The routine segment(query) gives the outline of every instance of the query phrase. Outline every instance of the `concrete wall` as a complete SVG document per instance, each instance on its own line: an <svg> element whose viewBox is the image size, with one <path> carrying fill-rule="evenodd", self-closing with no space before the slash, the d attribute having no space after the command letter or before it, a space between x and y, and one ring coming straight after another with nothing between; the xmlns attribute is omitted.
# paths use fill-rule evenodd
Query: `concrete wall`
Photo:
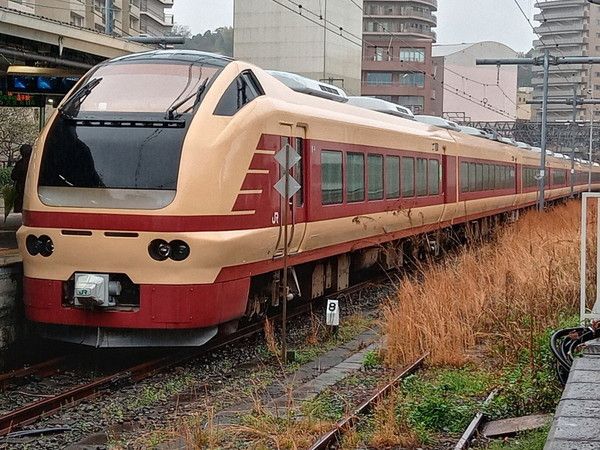
<svg viewBox="0 0 600 450"><path fill-rule="evenodd" d="M307 0L302 3L304 15L321 24L325 22L312 15L309 11L324 15L326 3L328 20L343 28L342 35L357 43L352 43L340 36L338 30L325 33L323 27L312 23L305 18L273 2L261 0L234 0L234 57L257 65L263 68L297 73L317 80L325 78L343 79L343 88L352 95L360 95L361 57L362 11L347 0ZM334 82L337 86L342 86L342 82ZM350 34L356 35L354 39Z"/></svg>

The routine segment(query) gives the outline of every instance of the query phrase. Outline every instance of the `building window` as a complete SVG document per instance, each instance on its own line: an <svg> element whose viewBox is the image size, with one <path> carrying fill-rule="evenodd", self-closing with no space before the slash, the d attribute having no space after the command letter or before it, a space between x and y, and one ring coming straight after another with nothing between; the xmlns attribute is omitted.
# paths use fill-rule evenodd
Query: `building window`
<svg viewBox="0 0 600 450"><path fill-rule="evenodd" d="M365 174L364 161L364 155L359 153L347 153L347 202L357 202L364 201L365 197L365 185L364 178Z"/></svg>
<svg viewBox="0 0 600 450"><path fill-rule="evenodd" d="M368 155L368 200L379 200L383 199L383 155Z"/></svg>
<svg viewBox="0 0 600 450"><path fill-rule="evenodd" d="M400 158L396 156L387 156L386 159L385 177L386 183L386 194L387 198L400 198Z"/></svg>
<svg viewBox="0 0 600 450"><path fill-rule="evenodd" d="M392 48L376 47L374 49L373 61L389 61L391 60Z"/></svg>
<svg viewBox="0 0 600 450"><path fill-rule="evenodd" d="M410 157L402 157L402 197L414 197L414 158Z"/></svg>
<svg viewBox="0 0 600 450"><path fill-rule="evenodd" d="M399 104L406 107L410 109L415 113L420 113L423 111L424 103L424 96L399 96L398 101Z"/></svg>
<svg viewBox="0 0 600 450"><path fill-rule="evenodd" d="M343 185L342 170L342 152L336 151L327 151L325 150L321 152L321 171L322 203L325 205L342 203L343 197L342 189Z"/></svg>
<svg viewBox="0 0 600 450"><path fill-rule="evenodd" d="M70 16L70 24L79 27L83 27L84 25L84 17L81 16L71 11Z"/></svg>
<svg viewBox="0 0 600 450"><path fill-rule="evenodd" d="M392 83L392 72L366 72L366 78L367 84L373 85L390 84Z"/></svg>
<svg viewBox="0 0 600 450"><path fill-rule="evenodd" d="M399 76L400 84L404 85L422 87L424 86L425 78L424 73L420 72L400 72Z"/></svg>
<svg viewBox="0 0 600 450"><path fill-rule="evenodd" d="M425 48L401 48L399 56L401 61L425 62Z"/></svg>

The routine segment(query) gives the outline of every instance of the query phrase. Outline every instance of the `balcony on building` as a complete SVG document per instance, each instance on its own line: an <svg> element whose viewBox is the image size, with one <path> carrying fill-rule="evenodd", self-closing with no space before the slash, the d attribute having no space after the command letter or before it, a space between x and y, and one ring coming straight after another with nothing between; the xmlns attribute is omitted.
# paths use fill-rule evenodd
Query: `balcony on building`
<svg viewBox="0 0 600 450"><path fill-rule="evenodd" d="M538 1L535 5L536 8L542 9L542 11L553 8L561 8L577 6L585 5L587 2L587 0L548 0L544 1Z"/></svg>
<svg viewBox="0 0 600 450"><path fill-rule="evenodd" d="M430 7L432 11L437 11L438 5L438 0L365 0L364 2L365 6L371 3L383 3L381 4L388 3L412 3L424 5Z"/></svg>
<svg viewBox="0 0 600 450"><path fill-rule="evenodd" d="M581 20L575 20L571 21L565 21L560 23L545 23L535 29L536 34L544 36L560 35L577 34L582 34L586 28Z"/></svg>
<svg viewBox="0 0 600 450"><path fill-rule="evenodd" d="M581 7L563 7L559 9L545 10L541 13L534 14L534 20L541 23L548 22L562 21L566 21L570 19L580 19L584 18L585 14L584 6L582 4Z"/></svg>
<svg viewBox="0 0 600 450"><path fill-rule="evenodd" d="M562 51L562 46L582 46L584 43L584 39L583 34L579 36L571 37L546 37L542 36L542 40L535 40L533 44L536 49L542 48L555 49L558 45Z"/></svg>
<svg viewBox="0 0 600 450"><path fill-rule="evenodd" d="M173 26L173 15L166 15L164 9L164 5L158 0L141 0L140 11L140 16L145 16L151 19L156 22L161 26L169 28Z"/></svg>

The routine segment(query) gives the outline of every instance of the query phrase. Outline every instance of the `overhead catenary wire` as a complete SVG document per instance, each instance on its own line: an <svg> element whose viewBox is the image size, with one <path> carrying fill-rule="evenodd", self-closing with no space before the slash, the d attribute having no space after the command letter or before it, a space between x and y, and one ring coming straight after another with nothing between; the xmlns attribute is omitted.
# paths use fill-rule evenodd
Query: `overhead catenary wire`
<svg viewBox="0 0 600 450"><path fill-rule="evenodd" d="M380 26L386 34L390 34L390 43L388 46L388 54L394 40L409 46L413 44L401 38L386 30L385 26L371 15L367 14L363 6L362 6L355 0L348 0L362 12L363 16L373 20L373 22ZM463 78L480 84L484 86L494 86L498 88L506 99L518 108L523 108L518 106L516 102L510 98L502 88L499 83L495 84L488 84L473 80L458 73L448 68L444 68ZM420 72L427 74L419 68L404 61L403 62L407 65L416 69ZM435 76L431 76L432 79L437 81ZM472 96L468 94L463 90L464 93L470 97ZM500 110L508 114L509 114L506 110ZM481 103L488 103L482 100L481 99Z"/></svg>
<svg viewBox="0 0 600 450"><path fill-rule="evenodd" d="M325 23L318 22L323 19L320 15L298 3L292 0L270 0L282 7L300 16L318 26L325 27L331 32L336 34L349 42L362 48L365 44L373 46L373 44L360 37L343 29L343 28L328 19ZM454 94L461 96L466 100L511 119L515 119L515 117L510 115L508 112L493 106L481 99L475 101L473 96L465 91L442 82L443 89ZM425 72L413 65L417 72L422 73L435 81L439 81L434 76ZM293 8L287 4L283 3L284 1L297 7ZM308 14L318 19L310 18ZM329 25L335 29L327 27ZM307 15L302 13L307 12ZM406 64L410 67L412 65Z"/></svg>

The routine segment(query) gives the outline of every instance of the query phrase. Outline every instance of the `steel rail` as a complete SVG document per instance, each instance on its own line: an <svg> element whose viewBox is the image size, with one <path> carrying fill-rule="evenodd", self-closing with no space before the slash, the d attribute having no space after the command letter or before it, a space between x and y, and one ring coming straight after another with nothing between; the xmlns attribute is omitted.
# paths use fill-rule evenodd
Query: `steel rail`
<svg viewBox="0 0 600 450"><path fill-rule="evenodd" d="M18 380L33 375L47 376L55 373L59 371L59 367L67 358L67 356L61 356L27 367L11 371L6 373L0 374L0 389L4 388L7 385L13 383Z"/></svg>
<svg viewBox="0 0 600 450"><path fill-rule="evenodd" d="M342 436L357 425L360 420L360 416L365 414L370 411L375 404L380 400L386 397L398 384L401 381L421 368L427 353L419 358L409 366L404 369L391 381L358 406L354 412L350 415L337 422L335 428L319 438L310 448L310 450L328 450L333 446L339 443Z"/></svg>
<svg viewBox="0 0 600 450"><path fill-rule="evenodd" d="M469 448L472 439L481 426L484 418L483 408L490 404L491 402L499 392L498 389L494 389L488 396L484 402L481 409L475 416L455 446L453 450L463 450Z"/></svg>
<svg viewBox="0 0 600 450"><path fill-rule="evenodd" d="M93 397L102 392L127 384L134 384L173 367L200 357L205 354L261 332L264 328L264 320L249 325L227 336L218 337L199 348L192 351L183 351L174 355L161 357L148 361L107 376L101 377L85 384L74 387L54 396L30 403L8 413L0 416L0 436L4 436L12 432L16 428L33 423L43 417L49 416L64 408L70 407L85 399ZM314 304L325 299L321 298L295 306L288 312L288 320L308 312ZM353 293L374 284L374 280L369 280L331 294L330 297ZM281 318L281 312L267 319L274 321Z"/></svg>

